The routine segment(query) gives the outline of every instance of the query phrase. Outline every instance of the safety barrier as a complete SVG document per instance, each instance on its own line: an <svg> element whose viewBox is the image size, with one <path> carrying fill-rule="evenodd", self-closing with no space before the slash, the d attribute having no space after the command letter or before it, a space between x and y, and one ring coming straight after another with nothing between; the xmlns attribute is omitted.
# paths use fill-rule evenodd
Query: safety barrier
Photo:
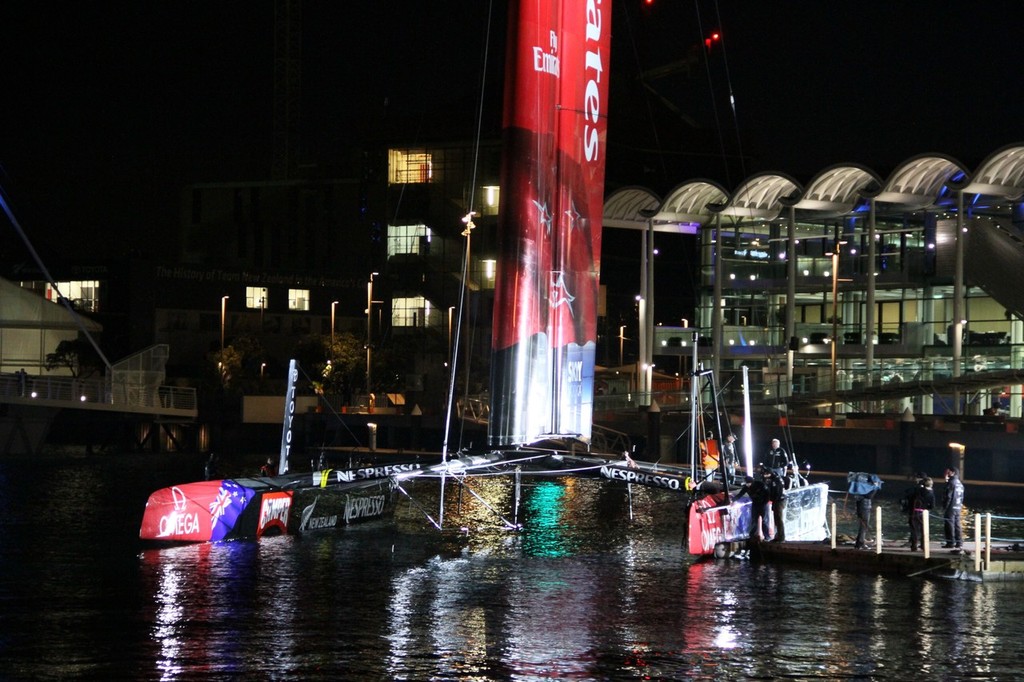
<svg viewBox="0 0 1024 682"><path fill-rule="evenodd" d="M1024 543L1024 539L997 537L992 536L992 519L1001 521L1024 522L1024 517L999 516L987 512L973 514L974 540L975 550L973 554L975 571L987 570L991 569L991 555L993 542ZM875 543L874 550L876 554L882 554L884 546L883 535L883 507L878 504L875 508ZM928 510L921 510L923 551L924 558L929 559L931 555L930 538L930 514ZM837 505L834 501L830 506L831 540L831 549L837 549Z"/></svg>
<svg viewBox="0 0 1024 682"><path fill-rule="evenodd" d="M15 404L45 404L49 406L85 409L101 409L156 414L195 416L197 412L197 401L195 388L156 386L121 381L115 382L102 378L84 380L72 377L31 375L15 373L0 375L0 401Z"/></svg>

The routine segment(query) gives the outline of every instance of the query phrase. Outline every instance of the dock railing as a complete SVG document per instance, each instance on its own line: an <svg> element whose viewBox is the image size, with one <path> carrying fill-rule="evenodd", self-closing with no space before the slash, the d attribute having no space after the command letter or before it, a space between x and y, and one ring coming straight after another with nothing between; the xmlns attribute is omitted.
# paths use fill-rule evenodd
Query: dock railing
<svg viewBox="0 0 1024 682"><path fill-rule="evenodd" d="M993 543L1004 543L1024 544L1024 539L993 536L992 524L993 520L1004 522L1024 522L1024 517L1017 517L994 515L990 512L978 513L973 514L973 533L974 545L973 562L975 571L991 570ZM875 516L874 521L875 543L874 550L876 554L882 554L885 544L883 533L883 505L875 505L874 510ZM931 555L930 538L930 514L928 510L922 510L923 552L924 558L928 559ZM831 549L837 549L837 527L838 515L836 501L830 504L830 522L832 527L831 540ZM889 541L894 548L894 541Z"/></svg>

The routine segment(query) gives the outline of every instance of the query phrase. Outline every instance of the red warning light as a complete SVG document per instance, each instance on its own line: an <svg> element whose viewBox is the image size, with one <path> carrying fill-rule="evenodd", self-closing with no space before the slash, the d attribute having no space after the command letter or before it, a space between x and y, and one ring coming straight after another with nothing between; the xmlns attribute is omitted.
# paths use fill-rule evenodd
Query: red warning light
<svg viewBox="0 0 1024 682"><path fill-rule="evenodd" d="M719 42L721 37L719 32L714 32L709 35L705 40L705 44L706 48L709 52L712 48L713 44Z"/></svg>

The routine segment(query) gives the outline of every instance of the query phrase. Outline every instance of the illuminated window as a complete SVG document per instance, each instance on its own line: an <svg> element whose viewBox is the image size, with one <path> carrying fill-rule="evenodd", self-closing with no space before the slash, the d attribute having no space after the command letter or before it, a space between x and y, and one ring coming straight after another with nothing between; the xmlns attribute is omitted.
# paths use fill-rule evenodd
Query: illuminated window
<svg viewBox="0 0 1024 682"><path fill-rule="evenodd" d="M401 150L391 149L389 153L389 170L388 179L390 184L425 183L431 182L433 178L433 167L431 154L421 150Z"/></svg>
<svg viewBox="0 0 1024 682"><path fill-rule="evenodd" d="M94 280L62 282L56 283L61 295L65 297L79 310L91 312L97 312L99 308L99 282ZM47 284L45 292L46 299L59 304L59 296L57 292L51 285Z"/></svg>
<svg viewBox="0 0 1024 682"><path fill-rule="evenodd" d="M268 290L264 287L246 287L246 307L250 309L266 309L268 302Z"/></svg>
<svg viewBox="0 0 1024 682"><path fill-rule="evenodd" d="M481 262L483 269L481 275L481 284L484 289L493 289L495 285L496 265L496 261L492 259L486 259Z"/></svg>
<svg viewBox="0 0 1024 682"><path fill-rule="evenodd" d="M289 310L305 311L309 311L309 295L310 293L308 289L288 289L288 306Z"/></svg>
<svg viewBox="0 0 1024 682"><path fill-rule="evenodd" d="M426 225L419 224L415 225L388 225L388 232L387 246L389 257L401 254L427 255L432 237L431 231Z"/></svg>
<svg viewBox="0 0 1024 682"><path fill-rule="evenodd" d="M412 297L397 297L392 300L392 326L397 327L419 327L430 326L435 327L441 324L440 312L427 300L421 296Z"/></svg>
<svg viewBox="0 0 1024 682"><path fill-rule="evenodd" d="M479 214L485 216L497 215L499 211L500 201L500 188L495 185L481 186L481 195L479 205Z"/></svg>

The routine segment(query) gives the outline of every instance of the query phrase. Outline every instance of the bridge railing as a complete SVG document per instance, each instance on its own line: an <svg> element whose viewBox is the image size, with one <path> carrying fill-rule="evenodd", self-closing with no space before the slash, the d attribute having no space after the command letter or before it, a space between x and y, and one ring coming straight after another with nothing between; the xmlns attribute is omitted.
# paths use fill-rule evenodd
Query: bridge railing
<svg viewBox="0 0 1024 682"><path fill-rule="evenodd" d="M486 423L489 419L489 412L490 404L488 396L484 395L482 396L467 396L456 401L456 414L461 419L478 423Z"/></svg>
<svg viewBox="0 0 1024 682"><path fill-rule="evenodd" d="M182 413L197 414L196 389L166 386L153 386L121 382L112 382L103 377L85 380L63 376L42 376L17 373L9 374L0 374L0 401L28 403L35 401L45 401L49 403L64 403L66 407L77 407L83 409L102 409L160 413Z"/></svg>

